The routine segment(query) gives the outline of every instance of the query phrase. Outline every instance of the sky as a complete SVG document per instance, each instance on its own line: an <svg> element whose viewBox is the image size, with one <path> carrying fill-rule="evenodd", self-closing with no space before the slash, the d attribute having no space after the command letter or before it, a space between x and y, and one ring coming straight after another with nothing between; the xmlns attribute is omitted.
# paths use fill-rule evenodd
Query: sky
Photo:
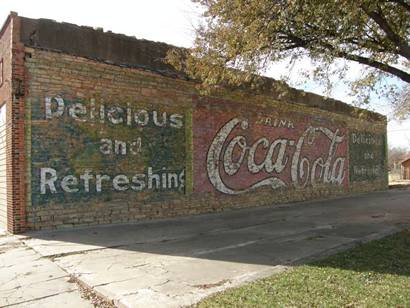
<svg viewBox="0 0 410 308"><path fill-rule="evenodd" d="M195 26L199 24L200 18L200 9L189 0L123 0L111 1L101 0L97 1L75 0L66 1L46 0L0 0L0 24L5 21L10 11L15 11L21 16L36 18L46 18L55 20L59 22L65 22L94 27L101 27L105 30L137 37L137 38L164 42L178 46L187 47L192 46L195 35L194 30ZM410 149L410 120L402 122L394 121L391 109L383 100L374 99L370 108L387 116L389 120L388 127L388 141L389 147L404 147ZM265 74L270 77L278 78L289 73L283 62L271 67ZM323 95L323 88L310 81L301 81L297 87L303 90ZM345 102L350 103L352 99L348 96L346 87L340 84L330 96ZM352 65L350 74L358 73L358 65ZM309 65L303 62L299 65ZM293 78L299 78L296 74Z"/></svg>

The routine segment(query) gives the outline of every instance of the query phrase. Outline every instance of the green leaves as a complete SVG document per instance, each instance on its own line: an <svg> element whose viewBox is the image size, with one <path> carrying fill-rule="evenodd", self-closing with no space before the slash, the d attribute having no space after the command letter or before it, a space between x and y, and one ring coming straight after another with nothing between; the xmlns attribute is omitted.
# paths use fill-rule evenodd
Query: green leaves
<svg viewBox="0 0 410 308"><path fill-rule="evenodd" d="M363 64L372 70L374 77L371 86L368 73L362 83L370 85L360 90L371 93L381 79L396 77L406 83L410 83L410 76L407 64L409 60L410 12L408 4L401 0L355 0L308 0L304 1L296 0L193 0L204 7L204 25L198 29L195 44L183 60L169 59L170 63L181 68L180 61L185 61L185 68L191 77L202 81L205 86L214 86L226 82L235 85L256 81L255 75L262 74L272 63L289 57L300 58L307 54L312 58L328 65L338 57ZM236 71L244 72L237 76ZM322 82L327 83L324 76Z"/></svg>

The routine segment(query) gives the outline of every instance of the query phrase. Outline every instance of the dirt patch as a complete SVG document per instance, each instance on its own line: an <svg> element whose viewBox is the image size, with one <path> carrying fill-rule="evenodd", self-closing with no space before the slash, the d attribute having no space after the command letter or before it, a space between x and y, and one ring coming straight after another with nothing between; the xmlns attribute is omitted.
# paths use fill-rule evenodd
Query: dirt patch
<svg viewBox="0 0 410 308"><path fill-rule="evenodd" d="M221 286L225 284L226 283L230 283L230 280L226 279L225 279L223 280L222 280L216 283L204 284L198 285L194 285L194 287L201 289L207 289Z"/></svg>
<svg viewBox="0 0 410 308"><path fill-rule="evenodd" d="M86 285L73 275L70 275L70 277L68 281L70 283L75 283L78 285L80 293L81 293L81 297L91 302L94 306L94 307L101 308L116 308L116 307L112 301L105 298L98 294L91 288Z"/></svg>

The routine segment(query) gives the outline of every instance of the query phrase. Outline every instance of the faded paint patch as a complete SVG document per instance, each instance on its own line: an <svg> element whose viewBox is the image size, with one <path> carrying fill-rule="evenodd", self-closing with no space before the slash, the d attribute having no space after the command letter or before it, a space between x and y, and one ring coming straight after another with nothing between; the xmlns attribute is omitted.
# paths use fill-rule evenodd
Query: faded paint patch
<svg viewBox="0 0 410 308"><path fill-rule="evenodd" d="M87 100L69 99L60 96L46 97L37 100L32 106L32 121L31 138L32 142L31 157L32 175L31 186L33 206L51 203L63 204L80 200L85 201L96 198L102 202L120 198L145 199L153 200L183 193L185 189L185 141L184 114L160 105L153 106L136 102L120 103L109 103L99 102L92 98Z"/></svg>
<svg viewBox="0 0 410 308"><path fill-rule="evenodd" d="M193 117L194 153L194 173L195 183L194 192L209 192L216 191L232 195L245 193L263 187L269 187L273 189L288 189L312 187L325 184L348 188L347 130L345 124L328 120L324 118L308 114L275 110L252 109L240 110L239 106L230 106L229 110L221 109L217 103L201 104L194 111Z"/></svg>
<svg viewBox="0 0 410 308"><path fill-rule="evenodd" d="M386 172L386 154L385 150L386 144L386 134L374 133L366 131L359 131L355 130L350 132L349 136L350 162L350 182L370 181L378 179L383 179Z"/></svg>

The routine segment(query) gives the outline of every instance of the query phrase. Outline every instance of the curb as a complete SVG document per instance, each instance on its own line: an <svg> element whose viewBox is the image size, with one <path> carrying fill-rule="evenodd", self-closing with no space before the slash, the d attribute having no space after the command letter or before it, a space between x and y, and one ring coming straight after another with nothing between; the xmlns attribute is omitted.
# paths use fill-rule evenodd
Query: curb
<svg viewBox="0 0 410 308"><path fill-rule="evenodd" d="M286 271L291 270L293 266L305 264L310 262L319 260L336 254L340 252L346 251L354 248L360 245L389 236L410 228L410 224L400 224L400 225L393 227L388 228L379 232L368 235L359 239L354 239L350 242L341 244L329 249L325 250L321 252L315 253L309 256L294 260L286 264L283 264L283 269L276 273L270 274L268 276L272 275L279 274ZM73 277L80 286L92 292L95 296L99 297L102 301L106 302L120 308L129 308L129 306L124 303L119 299L112 298L108 295L104 294L100 291L95 290L86 280L81 279L81 275Z"/></svg>
<svg viewBox="0 0 410 308"><path fill-rule="evenodd" d="M410 187L410 183L408 184L393 184L389 185L389 189L409 189Z"/></svg>
<svg viewBox="0 0 410 308"><path fill-rule="evenodd" d="M341 244L334 247L312 255L298 259L290 263L289 265L300 265L314 261L317 261L324 258L337 254L337 253L352 249L358 246L372 241L381 239L386 237L400 232L410 228L410 224L403 224L396 227L392 227L387 229L380 232L375 233L371 234L359 239L354 239L350 242Z"/></svg>

